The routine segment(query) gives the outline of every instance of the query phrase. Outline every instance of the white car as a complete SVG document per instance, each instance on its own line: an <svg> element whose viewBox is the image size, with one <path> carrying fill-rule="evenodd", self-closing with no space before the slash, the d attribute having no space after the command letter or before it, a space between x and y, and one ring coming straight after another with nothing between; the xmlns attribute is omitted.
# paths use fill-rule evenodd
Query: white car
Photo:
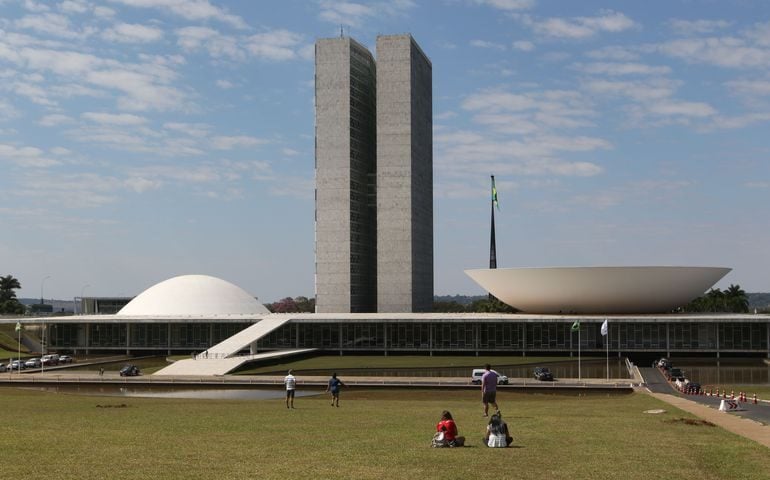
<svg viewBox="0 0 770 480"><path fill-rule="evenodd" d="M485 369L473 369L471 379L471 383L476 385L480 385L482 377L486 371ZM497 381L498 385L506 385L510 382L507 376L499 374L499 373L493 370L491 371L495 372L498 376Z"/></svg>
<svg viewBox="0 0 770 480"><path fill-rule="evenodd" d="M41 360L38 358L30 358L32 359L28 359L25 363L25 367L28 368L40 368L41 366Z"/></svg>

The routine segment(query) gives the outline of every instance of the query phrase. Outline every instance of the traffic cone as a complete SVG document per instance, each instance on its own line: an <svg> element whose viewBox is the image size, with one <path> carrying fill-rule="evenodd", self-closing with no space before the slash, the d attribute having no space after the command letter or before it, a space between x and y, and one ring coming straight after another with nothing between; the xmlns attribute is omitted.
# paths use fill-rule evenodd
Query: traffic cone
<svg viewBox="0 0 770 480"><path fill-rule="evenodd" d="M731 390L731 394L730 399L733 400L735 399L734 390Z"/></svg>
<svg viewBox="0 0 770 480"><path fill-rule="evenodd" d="M754 393L753 396L753 404L757 404L758 403L756 393Z"/></svg>
<svg viewBox="0 0 770 480"><path fill-rule="evenodd" d="M709 395L709 397L713 396L713 387L709 389L708 397Z"/></svg>

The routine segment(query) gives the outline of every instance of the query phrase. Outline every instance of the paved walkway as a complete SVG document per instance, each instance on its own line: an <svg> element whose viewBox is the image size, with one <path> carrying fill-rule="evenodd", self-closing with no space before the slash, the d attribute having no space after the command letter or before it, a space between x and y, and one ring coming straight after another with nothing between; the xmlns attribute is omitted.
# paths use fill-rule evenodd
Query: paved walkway
<svg viewBox="0 0 770 480"><path fill-rule="evenodd" d="M769 448L770 448L770 426L764 425L760 423L731 413L721 412L717 409L712 408L681 397L669 394L646 392L651 396L668 403L676 407L691 413L703 419L713 423L731 432L755 441Z"/></svg>

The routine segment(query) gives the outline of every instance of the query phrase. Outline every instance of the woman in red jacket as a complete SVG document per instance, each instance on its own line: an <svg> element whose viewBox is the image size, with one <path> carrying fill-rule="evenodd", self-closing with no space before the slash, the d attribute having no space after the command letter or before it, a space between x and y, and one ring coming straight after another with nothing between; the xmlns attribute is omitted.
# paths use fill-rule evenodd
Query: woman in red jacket
<svg viewBox="0 0 770 480"><path fill-rule="evenodd" d="M438 432L444 432L444 439L450 447L454 447L463 446L465 438L458 435L457 427L450 412L445 410L442 414L441 419L436 428Z"/></svg>

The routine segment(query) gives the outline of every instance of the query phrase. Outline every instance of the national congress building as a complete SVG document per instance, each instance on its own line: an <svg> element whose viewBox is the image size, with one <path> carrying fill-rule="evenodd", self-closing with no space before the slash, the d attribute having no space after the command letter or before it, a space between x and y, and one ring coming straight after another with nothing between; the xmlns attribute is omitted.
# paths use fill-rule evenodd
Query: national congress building
<svg viewBox="0 0 770 480"><path fill-rule="evenodd" d="M706 355L749 355L770 357L770 314L674 314L670 313L702 293L730 270L723 268L687 267L639 267L483 269L465 271L483 288L522 312L515 314L491 313L433 313L432 110L432 64L410 35L378 36L375 57L362 45L348 37L319 40L316 45L316 224L316 314L272 314L250 294L223 280L203 275L177 276L149 288L133 299L82 299L84 315L22 320L26 323L42 324L49 349L62 351L148 353L200 352L189 371L223 374L255 359L259 353L315 350L320 353L529 354L535 353L614 352L625 354ZM610 322L606 336L599 329L604 321ZM572 326L580 322L580 335L575 335ZM0 319L0 323L15 323L17 319Z"/></svg>
<svg viewBox="0 0 770 480"><path fill-rule="evenodd" d="M408 35L377 36L376 58L363 46L349 37L322 39L316 43L315 93L316 97L316 240L316 309L317 313L431 312L433 299L432 68L430 61L412 37Z"/></svg>

